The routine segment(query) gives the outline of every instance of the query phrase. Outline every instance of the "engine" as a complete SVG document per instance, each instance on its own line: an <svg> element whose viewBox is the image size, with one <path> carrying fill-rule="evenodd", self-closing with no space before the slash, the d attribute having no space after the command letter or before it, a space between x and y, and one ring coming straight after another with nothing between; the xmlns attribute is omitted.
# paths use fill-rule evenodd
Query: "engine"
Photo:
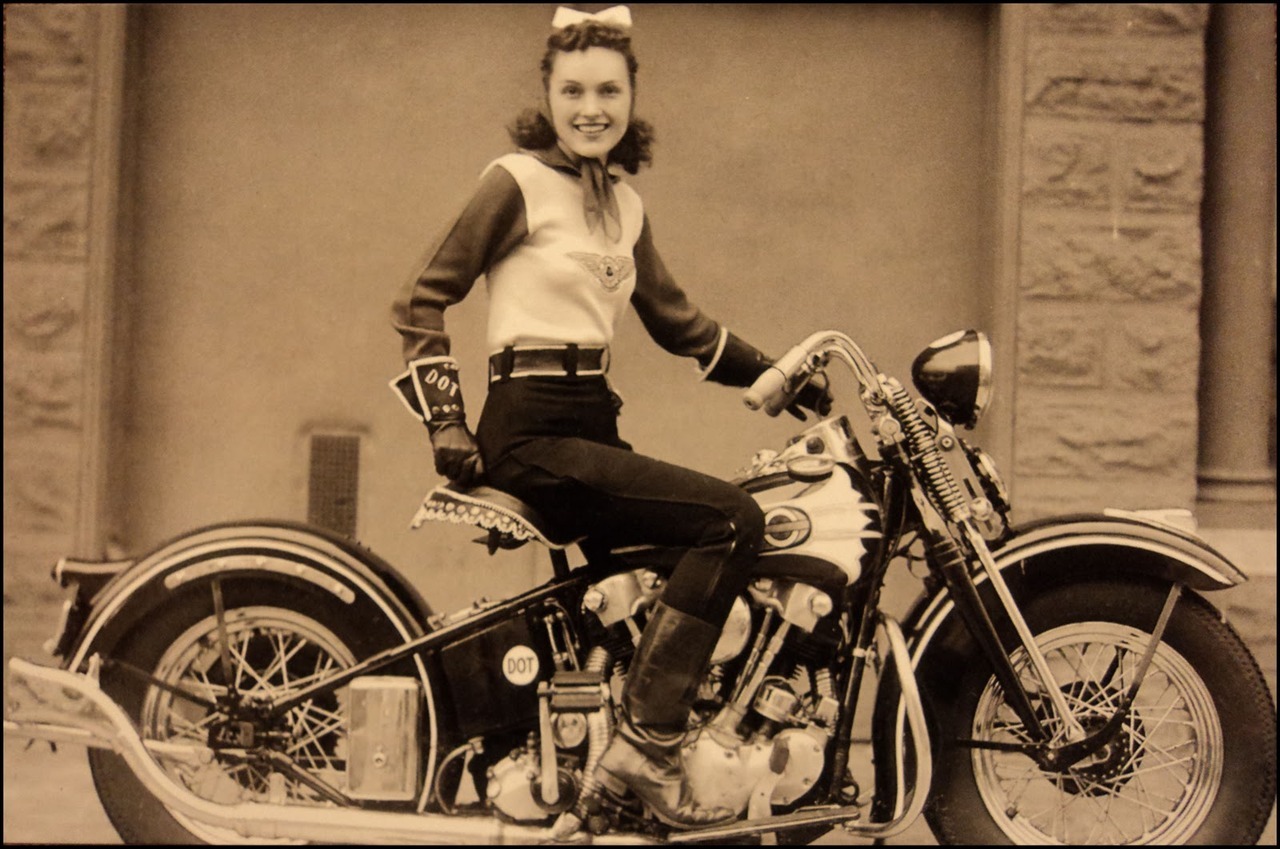
<svg viewBox="0 0 1280 849"><path fill-rule="evenodd" d="M696 799L700 805L726 807L741 812L755 804L752 815L767 815L772 806L790 806L806 794L822 775L827 744L838 718L838 703L830 668L844 633L830 596L816 587L790 580L761 578L752 582L746 594L735 601L713 654L709 671L700 686L683 752L684 769ZM642 569L615 575L589 588L583 604L613 636L620 658L630 655L626 643L638 642L646 612L660 594L665 582L658 573Z"/></svg>
<svg viewBox="0 0 1280 849"><path fill-rule="evenodd" d="M844 639L844 626L829 595L817 587L791 580L759 577L734 603L698 692L682 754L685 771L698 803L764 817L776 806L793 805L810 791L823 773L825 753L838 716L838 702L830 671L835 653ZM509 821L542 822L570 807L587 786L612 733L614 708L625 681L625 672L648 616L666 584L660 572L642 568L616 574L588 587L582 605L591 626L594 647L578 671L559 664L536 685L536 700L522 713L529 718L501 734L478 737L445 760L469 765L480 803ZM453 787L461 768L442 766L440 775ZM509 623L502 638L532 636ZM458 797L443 786L437 786L436 798ZM497 644L487 651L497 657Z"/></svg>

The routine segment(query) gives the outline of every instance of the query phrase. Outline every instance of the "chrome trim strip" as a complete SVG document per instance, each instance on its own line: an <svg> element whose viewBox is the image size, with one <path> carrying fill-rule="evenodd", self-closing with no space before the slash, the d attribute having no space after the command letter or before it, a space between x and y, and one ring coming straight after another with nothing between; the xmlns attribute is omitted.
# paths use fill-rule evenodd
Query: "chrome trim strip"
<svg viewBox="0 0 1280 849"><path fill-rule="evenodd" d="M242 570L260 571L303 579L331 593L347 604L355 603L355 592L336 579L327 577L317 569L298 562L285 563L262 555L229 555L225 557L181 568L165 576L163 585L171 591L182 585L207 576L229 571Z"/></svg>

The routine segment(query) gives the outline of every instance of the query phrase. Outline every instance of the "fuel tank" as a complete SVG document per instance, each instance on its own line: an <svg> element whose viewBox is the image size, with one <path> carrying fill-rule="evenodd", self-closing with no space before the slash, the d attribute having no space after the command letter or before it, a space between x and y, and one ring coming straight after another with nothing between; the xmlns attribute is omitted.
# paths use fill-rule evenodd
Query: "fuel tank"
<svg viewBox="0 0 1280 849"><path fill-rule="evenodd" d="M856 582L878 551L882 532L881 515L864 472L865 460L856 448L846 420L839 418L824 420L801 434L782 453L760 452L749 469L736 481L756 499L765 514L765 538L761 554L762 566L774 558L797 562L803 559L815 559L840 569L848 585Z"/></svg>

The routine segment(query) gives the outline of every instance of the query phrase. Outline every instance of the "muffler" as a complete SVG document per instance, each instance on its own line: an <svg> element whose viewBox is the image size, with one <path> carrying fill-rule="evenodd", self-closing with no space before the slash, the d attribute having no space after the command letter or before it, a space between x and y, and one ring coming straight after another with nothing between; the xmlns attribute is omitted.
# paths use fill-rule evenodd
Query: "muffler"
<svg viewBox="0 0 1280 849"><path fill-rule="evenodd" d="M251 839L292 839L331 843L487 844L491 845L548 843L553 841L550 828L507 824L488 814L474 817L373 811L352 808L284 806L250 802L223 805L200 798L172 779L156 761L154 756L202 759L213 754L203 747L142 740L129 717L102 691L92 676L38 665L14 657L9 664L9 694L4 725L6 735L73 743L111 749L121 756L150 793L168 808L205 825L227 829ZM622 845L643 842L633 835L619 836L606 835L591 838L590 843Z"/></svg>

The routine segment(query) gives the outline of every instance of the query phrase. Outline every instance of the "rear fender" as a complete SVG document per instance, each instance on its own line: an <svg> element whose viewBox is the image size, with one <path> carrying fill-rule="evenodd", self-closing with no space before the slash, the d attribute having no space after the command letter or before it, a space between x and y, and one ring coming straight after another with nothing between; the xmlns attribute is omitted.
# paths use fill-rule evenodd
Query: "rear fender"
<svg viewBox="0 0 1280 849"><path fill-rule="evenodd" d="M117 642L175 592L213 577L246 577L295 585L301 582L320 587L352 607L374 608L387 618L404 641L426 633L431 610L416 590L390 564L347 538L305 524L281 522L236 522L207 527L178 537L119 572L97 591L81 628L67 649L65 668L80 671L92 654L110 655Z"/></svg>

